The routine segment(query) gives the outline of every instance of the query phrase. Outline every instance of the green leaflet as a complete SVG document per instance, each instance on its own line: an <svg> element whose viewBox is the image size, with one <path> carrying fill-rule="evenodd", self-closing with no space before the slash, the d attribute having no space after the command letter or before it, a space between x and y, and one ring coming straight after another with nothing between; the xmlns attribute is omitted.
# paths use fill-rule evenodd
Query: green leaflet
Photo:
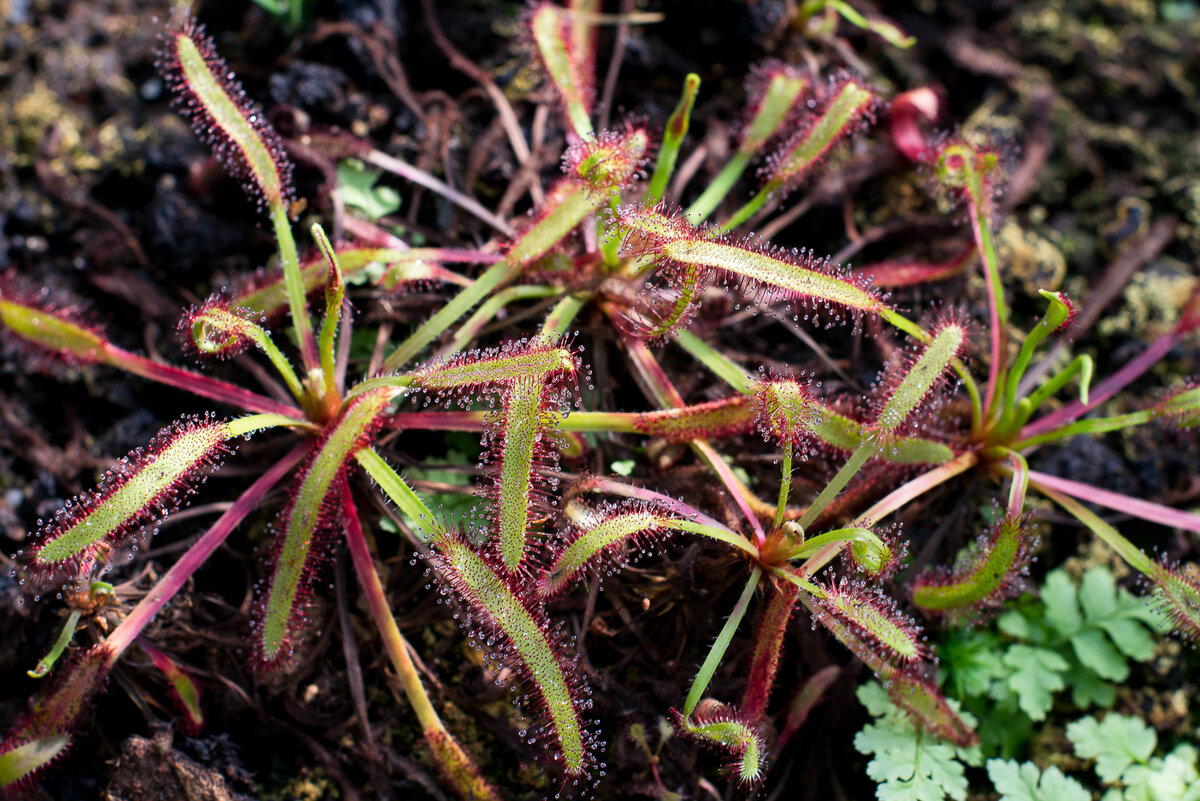
<svg viewBox="0 0 1200 801"><path fill-rule="evenodd" d="M1171 629L1164 615L1116 584L1112 572L1103 566L1091 567L1077 584L1064 570L1050 571L1043 582L1040 603L1023 603L996 619L994 627L1011 641L1005 643L995 631L987 629L960 636L947 635L940 648L948 686L960 697L989 698L997 714L989 714L982 730L986 738L997 737L1006 754L1014 753L1029 735L1034 721L1044 720L1060 693L1070 687L1070 701L1077 707L1110 706L1116 698L1112 682L1123 682L1130 674L1129 660L1146 661L1154 657L1158 634Z"/></svg>
<svg viewBox="0 0 1200 801"><path fill-rule="evenodd" d="M1043 774L1035 764L1028 762L1020 764L1012 760L989 759L987 763L988 775L996 789L1001 794L1000 801L1091 801L1092 795L1075 780L1064 775L1057 766L1051 766Z"/></svg>
<svg viewBox="0 0 1200 801"><path fill-rule="evenodd" d="M1109 712L1101 722L1090 716L1069 724L1066 733L1078 756L1095 761L1095 770L1100 779L1106 783L1123 785L1124 789L1111 789L1104 798L1111 801L1197 801L1200 797L1200 771L1197 767L1198 751L1191 743L1183 742L1164 757L1155 755L1158 739L1155 730L1138 718Z"/></svg>
<svg viewBox="0 0 1200 801"><path fill-rule="evenodd" d="M969 785L965 775L965 766L977 766L983 761L978 744L964 747L940 740L929 731L919 729L876 681L859 686L856 695L875 720L863 728L854 738L854 747L861 753L873 756L867 767L867 775L879 784L876 797L882 801L943 801L947 796L958 801L965 799ZM947 711L962 716L967 726L975 725L974 717L958 710L953 701Z"/></svg>

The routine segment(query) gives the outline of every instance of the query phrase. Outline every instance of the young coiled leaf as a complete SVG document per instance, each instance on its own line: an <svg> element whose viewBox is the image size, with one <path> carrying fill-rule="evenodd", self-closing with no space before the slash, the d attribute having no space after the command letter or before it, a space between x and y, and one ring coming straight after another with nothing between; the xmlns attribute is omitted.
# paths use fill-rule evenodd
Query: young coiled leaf
<svg viewBox="0 0 1200 801"><path fill-rule="evenodd" d="M619 131L606 131L572 145L565 151L562 161L563 173L576 180L608 199L612 192L626 186L640 171L650 146L650 138L646 129L640 126L630 125Z"/></svg>
<svg viewBox="0 0 1200 801"><path fill-rule="evenodd" d="M760 383L753 397L756 411L756 425L761 432L780 444L800 445L812 438L814 432L821 423L825 409L815 398L811 389L807 384L791 378L774 378Z"/></svg>
<svg viewBox="0 0 1200 801"><path fill-rule="evenodd" d="M997 148L989 146L975 146L960 138L951 138L942 142L936 150L933 165L934 174L940 186L967 203L982 216L989 217L993 214L993 199L999 192L999 181L1002 171L1000 167L1002 156Z"/></svg>
<svg viewBox="0 0 1200 801"><path fill-rule="evenodd" d="M439 533L432 546L432 557L440 576L457 598L464 613L461 622L474 632L477 639L487 643L493 659L517 672L526 688L524 694L544 716L546 732L553 741L552 761L566 773L573 776L585 774L593 763L594 738L583 715L590 706L589 692L573 661L566 659L566 650L546 618L543 607L530 595L528 583L510 572L492 546L480 553L453 534Z"/></svg>
<svg viewBox="0 0 1200 801"><path fill-rule="evenodd" d="M721 752L730 758L725 769L743 785L757 784L766 771L766 740L758 727L745 720L729 707L711 702L702 702L690 717L675 712L676 724L683 733L711 749Z"/></svg>
<svg viewBox="0 0 1200 801"><path fill-rule="evenodd" d="M875 582L880 583L888 580L900 569L908 552L908 542L900 538L898 525L881 527L875 531L881 546L874 543L853 540L843 552L843 561L852 569Z"/></svg>
<svg viewBox="0 0 1200 801"><path fill-rule="evenodd" d="M228 359L245 351L266 334L253 318L255 314L248 309L232 305L228 298L216 295L200 306L188 310L181 319L178 328L181 339L202 358Z"/></svg>

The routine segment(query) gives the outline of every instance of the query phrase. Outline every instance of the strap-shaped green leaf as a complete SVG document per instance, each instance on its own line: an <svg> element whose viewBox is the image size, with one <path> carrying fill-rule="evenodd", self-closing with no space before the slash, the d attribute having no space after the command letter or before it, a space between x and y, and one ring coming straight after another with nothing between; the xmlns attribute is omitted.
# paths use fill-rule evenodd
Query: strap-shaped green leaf
<svg viewBox="0 0 1200 801"><path fill-rule="evenodd" d="M465 608L468 619L464 623L473 627L495 649L494 656L514 667L528 685L527 694L533 697L546 715L547 723L557 742L557 759L566 773L576 776L586 772L591 761L592 742L581 713L587 704L585 687L573 664L564 658L564 648L553 633L540 608L514 587L514 581L495 560L485 558L455 536L443 535L435 541L434 550L449 582Z"/></svg>
<svg viewBox="0 0 1200 801"><path fill-rule="evenodd" d="M106 340L96 332L73 320L66 313L49 311L19 301L0 292L0 322L6 330L6 335L14 335L52 355L79 363L95 363L103 360Z"/></svg>
<svg viewBox="0 0 1200 801"><path fill-rule="evenodd" d="M54 519L39 532L39 540L30 550L26 564L33 571L52 576L57 568L81 564L123 544L126 537L143 525L179 507L193 490L192 485L207 468L216 466L231 449L224 443L233 435L227 423L186 417L160 433L145 451L135 451L110 470L95 490L85 494L56 514Z"/></svg>
<svg viewBox="0 0 1200 801"><path fill-rule="evenodd" d="M930 612L970 617L971 612L993 609L1021 588L1020 576L1027 565L1034 541L1027 522L1021 518L1006 517L977 541L955 570L931 570L920 576L913 589L912 600L915 605Z"/></svg>
<svg viewBox="0 0 1200 801"><path fill-rule="evenodd" d="M256 626L255 643L256 655L263 666L274 666L290 654L292 635L301 621L306 588L313 579L318 565L314 542L322 527L337 523L328 519L330 494L340 491L336 481L355 451L367 444L369 432L377 425L395 393L394 389L383 388L361 395L352 402L300 476L291 505L287 511L278 537L274 568L261 609L261 618Z"/></svg>
<svg viewBox="0 0 1200 801"><path fill-rule="evenodd" d="M967 334L965 327L956 323L947 323L923 349L917 359L906 369L901 370L886 380L890 387L875 423L876 429L884 435L892 435L911 417L943 379L947 371L966 344Z"/></svg>
<svg viewBox="0 0 1200 801"><path fill-rule="evenodd" d="M543 3L533 10L529 22L534 41L544 66L564 105L567 118L577 135L583 139L593 133L589 114L592 98L592 76L587 74L572 41L572 31L562 9L551 3Z"/></svg>

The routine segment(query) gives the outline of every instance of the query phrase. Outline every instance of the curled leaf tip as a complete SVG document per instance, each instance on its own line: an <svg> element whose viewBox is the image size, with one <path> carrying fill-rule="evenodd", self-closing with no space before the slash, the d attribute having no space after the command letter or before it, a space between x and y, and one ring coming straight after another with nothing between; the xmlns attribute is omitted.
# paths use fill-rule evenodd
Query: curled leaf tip
<svg viewBox="0 0 1200 801"><path fill-rule="evenodd" d="M690 717L674 711L676 726L686 735L710 749L724 754L728 759L723 769L744 785L753 785L761 780L766 771L766 741L760 729L741 715L733 708L708 699L701 702Z"/></svg>
<svg viewBox="0 0 1200 801"><path fill-rule="evenodd" d="M650 136L645 127L638 125L628 125L623 129L602 132L596 136L576 142L564 152L562 170L568 177L577 179L594 191L607 192L623 188L640 175L650 147Z"/></svg>
<svg viewBox="0 0 1200 801"><path fill-rule="evenodd" d="M248 309L234 305L229 297L223 293L213 295L203 304L189 309L183 316L178 325L178 332L183 345L201 358L228 359L241 353L255 344L255 336L262 333L257 321L261 316Z"/></svg>

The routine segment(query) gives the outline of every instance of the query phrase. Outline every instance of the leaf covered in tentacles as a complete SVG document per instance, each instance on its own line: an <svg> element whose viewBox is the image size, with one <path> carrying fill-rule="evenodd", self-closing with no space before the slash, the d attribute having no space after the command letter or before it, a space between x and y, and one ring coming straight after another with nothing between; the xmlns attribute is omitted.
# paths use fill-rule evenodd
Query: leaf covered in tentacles
<svg viewBox="0 0 1200 801"><path fill-rule="evenodd" d="M201 25L190 19L182 25L164 32L157 55L156 66L175 98L174 105L190 122L196 135L207 144L230 176L241 183L247 194L263 209L268 206L286 208L294 197L291 165L281 138L267 120L266 115L250 101Z"/></svg>
<svg viewBox="0 0 1200 801"><path fill-rule="evenodd" d="M550 763L570 776L585 776L596 764L599 742L585 714L591 706L590 691L558 629L547 618L544 607L527 578L509 570L495 542L477 548L455 533L440 532L433 542L429 556L445 592L453 594L460 608L459 621L492 662L510 668L519 678L518 691L526 709L541 718L538 734L547 743Z"/></svg>
<svg viewBox="0 0 1200 801"><path fill-rule="evenodd" d="M828 323L878 314L889 307L868 284L830 262L807 251L786 251L754 239L739 239L718 233L706 227L697 228L677 214L671 214L665 206L646 207L633 205L621 208L616 219L626 233L624 252L632 258L646 260L675 283L722 286L738 303L745 302L765 309L782 302L790 311L784 312L819 324L822 314ZM654 310L646 306L637 312L647 320L654 320ZM671 306L674 316L681 322L687 317Z"/></svg>
<svg viewBox="0 0 1200 801"><path fill-rule="evenodd" d="M954 620L972 622L1000 607L1006 599L1013 597L1021 591L1031 555L1037 541L1027 518L1008 515L991 527L962 555L953 569L939 568L927 569L915 582L912 592L913 603L924 611L949 617Z"/></svg>
<svg viewBox="0 0 1200 801"><path fill-rule="evenodd" d="M19 564L37 590L56 582L77 580L90 566L109 559L114 552L126 547L137 547L137 533L183 506L205 474L218 467L231 448L226 441L232 436L228 424L209 417L186 417L160 432L147 448L135 450L107 471L97 487L74 498L37 532L34 544L17 553Z"/></svg>
<svg viewBox="0 0 1200 801"><path fill-rule="evenodd" d="M668 525L678 517L650 503L632 501L621 504L611 504L584 511L558 543L553 544L551 562L539 577L538 592L543 596L551 596L561 592L573 583L588 575L611 574L650 549L668 533Z"/></svg>
<svg viewBox="0 0 1200 801"><path fill-rule="evenodd" d="M766 741L760 729L729 706L703 700L691 716L675 712L676 726L685 734L710 749L723 753L728 759L724 769L742 784L752 785L760 781L766 771Z"/></svg>

